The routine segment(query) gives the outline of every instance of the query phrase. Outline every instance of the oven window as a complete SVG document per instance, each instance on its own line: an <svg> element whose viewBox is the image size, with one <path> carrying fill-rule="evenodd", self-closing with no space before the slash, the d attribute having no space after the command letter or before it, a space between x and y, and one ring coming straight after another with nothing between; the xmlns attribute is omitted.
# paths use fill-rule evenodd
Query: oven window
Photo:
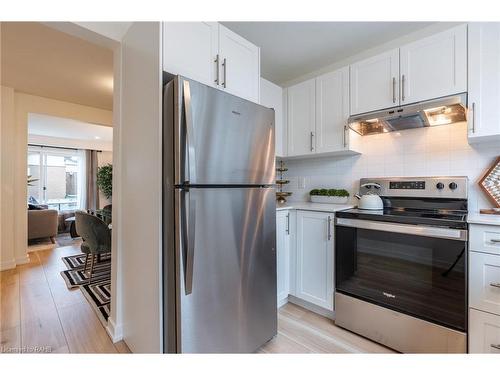
<svg viewBox="0 0 500 375"><path fill-rule="evenodd" d="M336 226L336 290L343 293L410 315L462 331L466 331L466 242L404 234Z"/></svg>

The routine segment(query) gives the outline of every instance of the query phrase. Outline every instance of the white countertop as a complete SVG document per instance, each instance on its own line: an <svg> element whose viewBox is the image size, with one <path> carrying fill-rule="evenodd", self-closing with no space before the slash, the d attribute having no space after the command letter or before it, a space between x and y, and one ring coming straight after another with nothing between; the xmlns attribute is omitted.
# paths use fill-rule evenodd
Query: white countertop
<svg viewBox="0 0 500 375"><path fill-rule="evenodd" d="M288 210L292 209L301 210L317 211L324 212L334 212L354 208L354 205L342 204L329 204L306 202L288 202L284 204L277 204L276 210Z"/></svg>
<svg viewBox="0 0 500 375"><path fill-rule="evenodd" d="M469 222L467 223L476 224L496 225L500 226L500 215L486 214L481 214L477 212L469 212L467 220Z"/></svg>

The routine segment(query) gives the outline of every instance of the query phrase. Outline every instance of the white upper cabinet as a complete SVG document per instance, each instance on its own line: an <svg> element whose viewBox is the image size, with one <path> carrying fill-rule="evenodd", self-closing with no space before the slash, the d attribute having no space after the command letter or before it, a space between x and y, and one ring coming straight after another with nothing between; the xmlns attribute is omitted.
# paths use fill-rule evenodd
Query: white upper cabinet
<svg viewBox="0 0 500 375"><path fill-rule="evenodd" d="M182 75L205 84L213 86L216 85L216 59L218 52L218 24L215 22L165 22L163 28L163 69L169 73Z"/></svg>
<svg viewBox="0 0 500 375"><path fill-rule="evenodd" d="M398 105L399 97L399 49L395 49L359 62L355 63L350 66L350 104L351 108L350 112L352 115L392 107Z"/></svg>
<svg viewBox="0 0 500 375"><path fill-rule="evenodd" d="M306 211L297 211L296 217L297 223L296 274L296 288L295 295L299 298L329 310L333 310L334 275L333 220L333 214L329 213Z"/></svg>
<svg viewBox="0 0 500 375"><path fill-rule="evenodd" d="M167 72L184 76L255 102L259 102L260 86L260 49L235 33L216 22L163 22L163 69Z"/></svg>
<svg viewBox="0 0 500 375"><path fill-rule="evenodd" d="M467 25L462 25L417 41L404 46L400 48L400 83L401 87L400 100L400 105L436 98L467 91Z"/></svg>
<svg viewBox="0 0 500 375"><path fill-rule="evenodd" d="M316 153L320 153L333 152L345 150L348 146L348 138L349 132L347 126L347 122L349 115L349 66L341 69L321 76L316 78L316 135L315 139Z"/></svg>
<svg viewBox="0 0 500 375"><path fill-rule="evenodd" d="M285 150L284 144L285 138L283 114L283 89L271 82L261 78L260 87L260 104L269 108L273 108L275 112L275 153L277 157L285 156L284 150Z"/></svg>
<svg viewBox="0 0 500 375"><path fill-rule="evenodd" d="M485 141L500 140L500 23L494 22L489 22L485 23L469 23L468 60L468 105L469 109L468 122L468 138L470 143Z"/></svg>
<svg viewBox="0 0 500 375"><path fill-rule="evenodd" d="M257 102L259 101L260 69L260 49L240 36L223 26L219 24L219 52L221 61L220 74L221 85L230 93Z"/></svg>
<svg viewBox="0 0 500 375"><path fill-rule="evenodd" d="M287 116L288 124L288 151L287 156L291 156L311 154L315 152L315 79L311 79L288 88Z"/></svg>

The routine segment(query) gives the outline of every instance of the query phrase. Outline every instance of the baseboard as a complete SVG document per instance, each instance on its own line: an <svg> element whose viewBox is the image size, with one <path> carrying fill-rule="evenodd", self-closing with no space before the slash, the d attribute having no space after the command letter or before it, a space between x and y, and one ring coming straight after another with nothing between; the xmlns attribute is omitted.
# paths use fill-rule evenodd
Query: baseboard
<svg viewBox="0 0 500 375"><path fill-rule="evenodd" d="M3 271L15 268L16 266L16 261L15 259L11 259L13 260L5 261L1 262L0 265L0 271Z"/></svg>
<svg viewBox="0 0 500 375"><path fill-rule="evenodd" d="M29 254L25 254L24 256L16 258L15 263L16 261L16 265L26 264L30 262L30 259Z"/></svg>
<svg viewBox="0 0 500 375"><path fill-rule="evenodd" d="M278 301L277 306L279 308L283 306L287 303L288 303L288 297L286 297Z"/></svg>
<svg viewBox="0 0 500 375"><path fill-rule="evenodd" d="M122 340L123 338L122 326L121 325L117 325L111 317L109 317L107 323L106 330L111 339L113 343L115 343Z"/></svg>
<svg viewBox="0 0 500 375"><path fill-rule="evenodd" d="M320 315L326 317L330 319L334 319L335 317L335 312L315 305L311 303L291 295L289 295L288 298L288 302L290 302L311 311Z"/></svg>

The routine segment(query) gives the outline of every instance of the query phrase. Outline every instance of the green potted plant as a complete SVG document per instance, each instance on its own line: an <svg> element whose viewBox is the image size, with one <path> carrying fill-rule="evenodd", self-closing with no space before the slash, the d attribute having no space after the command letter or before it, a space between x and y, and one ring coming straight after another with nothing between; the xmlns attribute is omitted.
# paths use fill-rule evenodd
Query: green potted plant
<svg viewBox="0 0 500 375"><path fill-rule="evenodd" d="M107 199L111 200L112 196L112 164L107 164L98 168L97 175L97 184L99 189Z"/></svg>
<svg viewBox="0 0 500 375"><path fill-rule="evenodd" d="M310 194L311 202L318 203L343 204L347 204L349 197L349 192L344 189L326 189L322 188L320 189L315 189L311 190L309 194Z"/></svg>

